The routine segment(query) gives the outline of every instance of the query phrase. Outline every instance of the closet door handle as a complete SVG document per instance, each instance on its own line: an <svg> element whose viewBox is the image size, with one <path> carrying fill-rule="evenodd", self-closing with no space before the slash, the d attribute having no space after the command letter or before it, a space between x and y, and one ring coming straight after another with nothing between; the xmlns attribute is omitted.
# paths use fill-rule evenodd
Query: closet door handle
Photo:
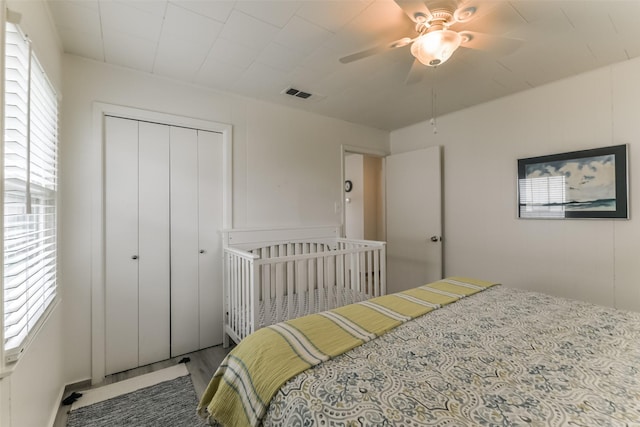
<svg viewBox="0 0 640 427"><path fill-rule="evenodd" d="M200 254L204 254L205 252L205 250L204 249L200 249L199 252Z"/></svg>
<svg viewBox="0 0 640 427"><path fill-rule="evenodd" d="M131 256L132 261L133 260L137 260L138 259L138 255L135 255Z"/></svg>

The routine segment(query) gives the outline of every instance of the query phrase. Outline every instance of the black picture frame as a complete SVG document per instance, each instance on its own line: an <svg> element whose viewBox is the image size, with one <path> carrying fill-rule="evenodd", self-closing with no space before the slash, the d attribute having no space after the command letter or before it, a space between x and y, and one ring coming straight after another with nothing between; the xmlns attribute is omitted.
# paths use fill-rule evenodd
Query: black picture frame
<svg viewBox="0 0 640 427"><path fill-rule="evenodd" d="M629 219L628 188L628 145L619 145L543 156L518 159L518 217L529 219L553 219L588 218Z"/></svg>

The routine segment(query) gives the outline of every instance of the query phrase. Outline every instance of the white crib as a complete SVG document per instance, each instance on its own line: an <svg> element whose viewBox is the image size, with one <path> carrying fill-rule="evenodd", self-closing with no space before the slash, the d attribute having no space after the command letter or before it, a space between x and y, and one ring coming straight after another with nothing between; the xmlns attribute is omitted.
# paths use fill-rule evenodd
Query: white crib
<svg viewBox="0 0 640 427"><path fill-rule="evenodd" d="M310 228L263 230L233 230L225 233L224 263L224 346L228 347L230 338L237 343L256 329L282 321L330 309L386 294L386 271L385 242L356 240L339 238L339 227L316 227Z"/></svg>

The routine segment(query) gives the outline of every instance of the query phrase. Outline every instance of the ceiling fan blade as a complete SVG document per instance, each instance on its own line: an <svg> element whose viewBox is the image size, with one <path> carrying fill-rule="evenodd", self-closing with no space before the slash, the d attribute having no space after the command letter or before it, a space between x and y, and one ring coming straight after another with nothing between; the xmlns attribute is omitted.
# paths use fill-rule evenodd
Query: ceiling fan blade
<svg viewBox="0 0 640 427"><path fill-rule="evenodd" d="M426 5L424 1L416 0L394 0L396 4L400 7L411 20L417 23L416 14L422 15L426 18L431 17L431 13Z"/></svg>
<svg viewBox="0 0 640 427"><path fill-rule="evenodd" d="M416 59L415 59L413 63L405 80L405 85L409 85L417 83L422 80L425 70L425 66Z"/></svg>
<svg viewBox="0 0 640 427"><path fill-rule="evenodd" d="M356 61L376 54L386 52L386 51L401 47L406 46L412 43L414 39L408 38L410 37L406 37L390 43L380 45L340 58L339 61L344 64Z"/></svg>
<svg viewBox="0 0 640 427"><path fill-rule="evenodd" d="M518 49L522 45L523 41L518 39L514 39L497 36L471 31L462 31L458 33L462 36L462 42L460 46L462 47L486 51L501 55L506 55L511 53Z"/></svg>
<svg viewBox="0 0 640 427"><path fill-rule="evenodd" d="M457 22L462 22L462 23L476 20L492 12L497 7L501 4L497 2L480 2L476 0L470 0L468 1L462 1L458 6L454 13L454 17Z"/></svg>

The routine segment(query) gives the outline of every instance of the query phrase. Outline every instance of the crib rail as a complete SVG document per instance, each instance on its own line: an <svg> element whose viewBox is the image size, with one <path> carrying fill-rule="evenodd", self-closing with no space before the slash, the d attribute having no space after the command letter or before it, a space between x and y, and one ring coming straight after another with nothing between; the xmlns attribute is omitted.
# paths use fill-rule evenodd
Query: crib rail
<svg viewBox="0 0 640 427"><path fill-rule="evenodd" d="M304 315L322 311L386 294L385 243L381 242L333 238L325 240L280 243L250 250L242 250L230 247L225 248L225 345L228 345L228 336L237 342L261 327Z"/></svg>

